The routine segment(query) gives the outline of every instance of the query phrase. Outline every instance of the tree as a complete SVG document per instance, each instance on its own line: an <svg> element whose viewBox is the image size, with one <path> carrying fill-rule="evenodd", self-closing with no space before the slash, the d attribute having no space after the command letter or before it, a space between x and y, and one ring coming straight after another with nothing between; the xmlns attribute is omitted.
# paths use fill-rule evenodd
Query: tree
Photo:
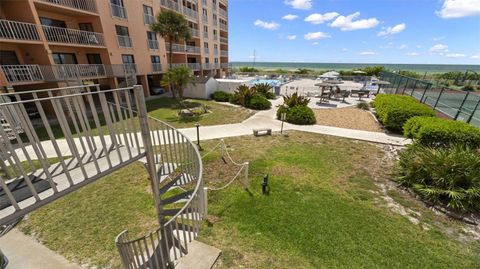
<svg viewBox="0 0 480 269"><path fill-rule="evenodd" d="M175 68L170 68L164 75L162 81L162 85L169 85L174 99L176 91L178 92L178 95L182 100L183 98L184 89L187 84L194 84L195 77L190 69L184 66L182 66Z"/></svg>
<svg viewBox="0 0 480 269"><path fill-rule="evenodd" d="M169 68L173 68L172 67L173 43L182 40L187 40L191 38L191 34L189 26L187 21L184 16L178 13L169 10L165 10L158 13L156 22L150 25L151 30L157 33L169 42L169 46L168 50L169 54Z"/></svg>

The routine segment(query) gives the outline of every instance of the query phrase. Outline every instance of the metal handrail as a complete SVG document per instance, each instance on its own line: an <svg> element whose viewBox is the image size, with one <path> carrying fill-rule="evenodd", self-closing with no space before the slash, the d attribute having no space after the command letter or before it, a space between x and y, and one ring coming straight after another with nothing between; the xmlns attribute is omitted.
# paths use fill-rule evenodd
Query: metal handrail
<svg viewBox="0 0 480 269"><path fill-rule="evenodd" d="M117 39L119 47L124 48L131 48L133 47L132 40L129 36L117 35Z"/></svg>
<svg viewBox="0 0 480 269"><path fill-rule="evenodd" d="M75 44L86 45L101 46L105 46L104 37L102 33L99 33L74 29L65 28L52 26L42 25L42 28L45 34L47 41L51 42L60 43Z"/></svg>
<svg viewBox="0 0 480 269"><path fill-rule="evenodd" d="M30 23L0 19L0 38L20 40L33 40L31 41L41 40L37 30L37 25Z"/></svg>
<svg viewBox="0 0 480 269"><path fill-rule="evenodd" d="M90 12L97 13L98 13L96 5L94 0L42 0L42 1L57 5L64 6L70 8L77 9Z"/></svg>
<svg viewBox="0 0 480 269"><path fill-rule="evenodd" d="M147 41L149 49L156 50L160 49L159 48L158 40L147 39Z"/></svg>

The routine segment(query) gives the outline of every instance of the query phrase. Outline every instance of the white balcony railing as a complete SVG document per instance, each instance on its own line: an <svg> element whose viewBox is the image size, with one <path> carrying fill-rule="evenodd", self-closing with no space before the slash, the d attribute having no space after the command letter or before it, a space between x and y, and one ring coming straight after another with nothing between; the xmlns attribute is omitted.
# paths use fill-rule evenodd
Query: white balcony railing
<svg viewBox="0 0 480 269"><path fill-rule="evenodd" d="M88 79L106 77L107 75L105 66L102 64L59 64L61 65L45 66L40 66L45 80L48 81L75 81L84 79Z"/></svg>
<svg viewBox="0 0 480 269"><path fill-rule="evenodd" d="M224 31L228 31L228 25L222 24L221 22L220 27L220 29Z"/></svg>
<svg viewBox="0 0 480 269"><path fill-rule="evenodd" d="M203 31L205 32L203 32L203 37L206 38L208 38L208 32Z"/></svg>
<svg viewBox="0 0 480 269"><path fill-rule="evenodd" d="M66 28L49 26L43 25L42 27L45 34L46 39L50 42L72 44L86 45L99 46L105 46L103 34L99 33L79 30Z"/></svg>
<svg viewBox="0 0 480 269"><path fill-rule="evenodd" d="M194 10L184 6L183 9L183 13L184 15L197 21L198 21L198 11L196 10Z"/></svg>
<svg viewBox="0 0 480 269"><path fill-rule="evenodd" d="M200 37L199 31L197 29L191 28L190 29L192 37Z"/></svg>
<svg viewBox="0 0 480 269"><path fill-rule="evenodd" d="M37 30L37 26L34 24L15 21L5 20L0 20L0 38L8 39L21 40L41 40Z"/></svg>
<svg viewBox="0 0 480 269"><path fill-rule="evenodd" d="M182 67L187 67L187 64L185 63L173 63L171 64L172 68L176 68L180 67L184 66Z"/></svg>
<svg viewBox="0 0 480 269"><path fill-rule="evenodd" d="M162 67L161 63L152 63L152 72L155 73L162 72Z"/></svg>
<svg viewBox="0 0 480 269"><path fill-rule="evenodd" d="M28 82L43 81L44 79L39 65L0 65L6 80L10 83L17 83Z"/></svg>
<svg viewBox="0 0 480 269"><path fill-rule="evenodd" d="M181 53L185 53L186 50L185 45L177 44L173 43L172 46L172 51L174 52ZM166 51L169 51L170 45L171 44L167 42L165 43L166 47Z"/></svg>
<svg viewBox="0 0 480 269"><path fill-rule="evenodd" d="M118 5L110 3L111 10L113 18L114 17L115 17L123 19L127 19L128 17L127 12L125 7Z"/></svg>
<svg viewBox="0 0 480 269"><path fill-rule="evenodd" d="M147 39L147 41L149 49L156 50L160 49L159 48L158 42L157 40L153 40Z"/></svg>
<svg viewBox="0 0 480 269"><path fill-rule="evenodd" d="M217 56L219 55L219 51L218 48L214 48L214 55Z"/></svg>
<svg viewBox="0 0 480 269"><path fill-rule="evenodd" d="M204 47L203 50L203 51L205 55L209 55L210 51L208 47Z"/></svg>
<svg viewBox="0 0 480 269"><path fill-rule="evenodd" d="M216 42L218 40L218 36L219 35L215 34L214 33L213 38Z"/></svg>
<svg viewBox="0 0 480 269"><path fill-rule="evenodd" d="M208 23L208 16L205 14L203 14L203 23Z"/></svg>
<svg viewBox="0 0 480 269"><path fill-rule="evenodd" d="M201 52L201 51L200 47L195 46L191 46L187 45L186 48L186 52L192 54L200 54Z"/></svg>
<svg viewBox="0 0 480 269"><path fill-rule="evenodd" d="M228 57L228 51L222 50L221 49L220 54L222 57Z"/></svg>
<svg viewBox="0 0 480 269"><path fill-rule="evenodd" d="M218 11L218 12L220 15L221 16L225 18L228 18L228 14L226 10L220 8Z"/></svg>
<svg viewBox="0 0 480 269"><path fill-rule="evenodd" d="M64 6L70 8L77 9L90 12L97 13L97 8L95 2L95 0L42 0L42 1L50 3L57 5Z"/></svg>
<svg viewBox="0 0 480 269"><path fill-rule="evenodd" d="M127 36L117 35L117 38L119 47L124 48L131 48L133 47L132 40L129 36Z"/></svg>
<svg viewBox="0 0 480 269"><path fill-rule="evenodd" d="M228 68L228 63L222 63L220 64L221 68Z"/></svg>
<svg viewBox="0 0 480 269"><path fill-rule="evenodd" d="M224 37L220 37L220 43L223 43L228 44L228 38Z"/></svg>
<svg viewBox="0 0 480 269"><path fill-rule="evenodd" d="M215 28L218 24L218 19L213 19L213 26L215 26ZM215 17L214 16L214 18L215 18Z"/></svg>
<svg viewBox="0 0 480 269"><path fill-rule="evenodd" d="M170 9L174 10L178 12L181 12L179 3L171 0L161 0L160 2L162 6L163 6Z"/></svg>
<svg viewBox="0 0 480 269"><path fill-rule="evenodd" d="M201 64L199 63L189 63L187 64L188 68L190 68L192 70L200 70L201 66Z"/></svg>
<svg viewBox="0 0 480 269"><path fill-rule="evenodd" d="M144 14L144 24L149 25L155 23L155 17L152 15L148 14Z"/></svg>

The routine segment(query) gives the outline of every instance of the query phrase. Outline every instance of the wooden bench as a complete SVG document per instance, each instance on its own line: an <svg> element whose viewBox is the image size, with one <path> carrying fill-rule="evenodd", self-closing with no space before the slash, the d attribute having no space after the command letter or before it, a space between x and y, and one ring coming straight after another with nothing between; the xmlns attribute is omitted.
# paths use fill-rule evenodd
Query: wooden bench
<svg viewBox="0 0 480 269"><path fill-rule="evenodd" d="M256 136L260 136L271 135L272 133L272 129L268 128L265 128L261 129L254 129L253 131L253 135Z"/></svg>

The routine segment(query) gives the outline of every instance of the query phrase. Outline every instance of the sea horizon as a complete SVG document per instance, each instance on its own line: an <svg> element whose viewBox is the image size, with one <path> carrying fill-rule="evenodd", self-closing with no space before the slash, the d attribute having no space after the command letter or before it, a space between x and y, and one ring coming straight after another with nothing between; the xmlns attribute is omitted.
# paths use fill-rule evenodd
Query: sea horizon
<svg viewBox="0 0 480 269"><path fill-rule="evenodd" d="M307 62L251 62L233 61L229 63L230 67L244 67L242 66L254 67L258 69L269 70L281 69L292 70L303 68L315 70L347 70L373 66L383 66L388 69L393 70L405 70L423 73L441 73L455 71L465 72L468 70L474 71L480 74L480 65L466 64L413 64L391 63L333 63L321 62L317 63Z"/></svg>

